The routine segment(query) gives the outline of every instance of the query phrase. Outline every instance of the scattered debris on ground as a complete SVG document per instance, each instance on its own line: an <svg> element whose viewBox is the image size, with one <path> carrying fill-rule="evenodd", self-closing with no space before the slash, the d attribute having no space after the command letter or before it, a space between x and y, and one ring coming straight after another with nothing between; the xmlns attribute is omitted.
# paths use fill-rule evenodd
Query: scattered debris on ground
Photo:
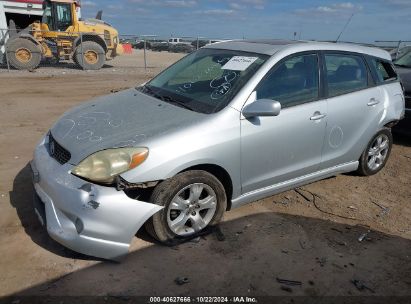
<svg viewBox="0 0 411 304"><path fill-rule="evenodd" d="M175 282L176 284L181 286L182 285L189 283L189 279L186 277L177 277L175 280Z"/></svg>
<svg viewBox="0 0 411 304"><path fill-rule="evenodd" d="M375 291L371 288L366 285L365 284L363 281L355 279L351 280L351 281L356 288L360 291L368 290L369 291L372 293L375 293Z"/></svg>
<svg viewBox="0 0 411 304"><path fill-rule="evenodd" d="M366 230L368 231L362 234L358 237L358 241L361 242L370 234L371 230Z"/></svg>
<svg viewBox="0 0 411 304"><path fill-rule="evenodd" d="M302 282L300 281L290 280L286 279L282 279L277 277L276 279L278 283L290 286L301 286L302 284Z"/></svg>

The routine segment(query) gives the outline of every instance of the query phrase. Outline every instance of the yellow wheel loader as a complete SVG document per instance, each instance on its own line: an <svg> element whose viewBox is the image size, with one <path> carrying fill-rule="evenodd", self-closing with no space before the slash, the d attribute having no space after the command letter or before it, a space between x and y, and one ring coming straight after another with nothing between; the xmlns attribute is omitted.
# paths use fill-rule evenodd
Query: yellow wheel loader
<svg viewBox="0 0 411 304"><path fill-rule="evenodd" d="M42 59L49 61L58 61L62 59L67 60L71 59L81 67L86 70L98 70L104 65L106 61L113 58L121 53L122 49L119 42L118 31L110 25L98 19L79 20L77 12L80 3L75 0L47 0L43 2L43 12L42 22L35 22L25 29L19 32L14 29L12 24L10 27L10 37L6 45L7 54L10 65L16 69L25 70L31 70L37 68L40 64Z"/></svg>

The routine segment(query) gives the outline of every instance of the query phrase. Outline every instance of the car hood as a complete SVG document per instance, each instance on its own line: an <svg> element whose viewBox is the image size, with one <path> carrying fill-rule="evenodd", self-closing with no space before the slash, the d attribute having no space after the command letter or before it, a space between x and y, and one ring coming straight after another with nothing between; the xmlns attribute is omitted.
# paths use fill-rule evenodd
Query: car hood
<svg viewBox="0 0 411 304"><path fill-rule="evenodd" d="M62 116L51 129L52 136L59 144L71 153L70 163L75 165L88 156L98 151L110 148L129 147L143 145L149 140L156 136L171 132L176 131L203 120L208 115L195 112L169 104L140 92L135 89L129 89L118 93L101 97L74 108Z"/></svg>
<svg viewBox="0 0 411 304"><path fill-rule="evenodd" d="M405 95L411 95L411 68L406 68L398 67L397 65L396 70L400 76L402 84L403 84L405 91L407 94Z"/></svg>

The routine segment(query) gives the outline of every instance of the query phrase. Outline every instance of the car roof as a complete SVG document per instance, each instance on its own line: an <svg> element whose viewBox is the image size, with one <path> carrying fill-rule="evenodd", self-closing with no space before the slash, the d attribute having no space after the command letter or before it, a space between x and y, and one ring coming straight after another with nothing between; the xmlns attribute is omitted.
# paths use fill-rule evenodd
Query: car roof
<svg viewBox="0 0 411 304"><path fill-rule="evenodd" d="M388 52L378 48L352 43L345 43L323 42L311 41L289 40L265 39L258 39L256 40L232 40L220 42L207 46L204 48L217 49L222 49L242 51L264 54L272 56L279 51L287 49L291 52L297 52L318 50L345 51L366 54L388 60L392 60Z"/></svg>

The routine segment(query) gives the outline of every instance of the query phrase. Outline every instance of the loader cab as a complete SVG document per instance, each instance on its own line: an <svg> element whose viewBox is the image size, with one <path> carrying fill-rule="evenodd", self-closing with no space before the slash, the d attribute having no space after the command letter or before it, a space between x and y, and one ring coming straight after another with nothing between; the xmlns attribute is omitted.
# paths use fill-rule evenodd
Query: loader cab
<svg viewBox="0 0 411 304"><path fill-rule="evenodd" d="M76 14L75 13L76 6L73 2L51 1L43 1L43 9L44 11L43 16L42 23L47 25L50 31L55 31L62 32L66 31L69 27L73 25Z"/></svg>

